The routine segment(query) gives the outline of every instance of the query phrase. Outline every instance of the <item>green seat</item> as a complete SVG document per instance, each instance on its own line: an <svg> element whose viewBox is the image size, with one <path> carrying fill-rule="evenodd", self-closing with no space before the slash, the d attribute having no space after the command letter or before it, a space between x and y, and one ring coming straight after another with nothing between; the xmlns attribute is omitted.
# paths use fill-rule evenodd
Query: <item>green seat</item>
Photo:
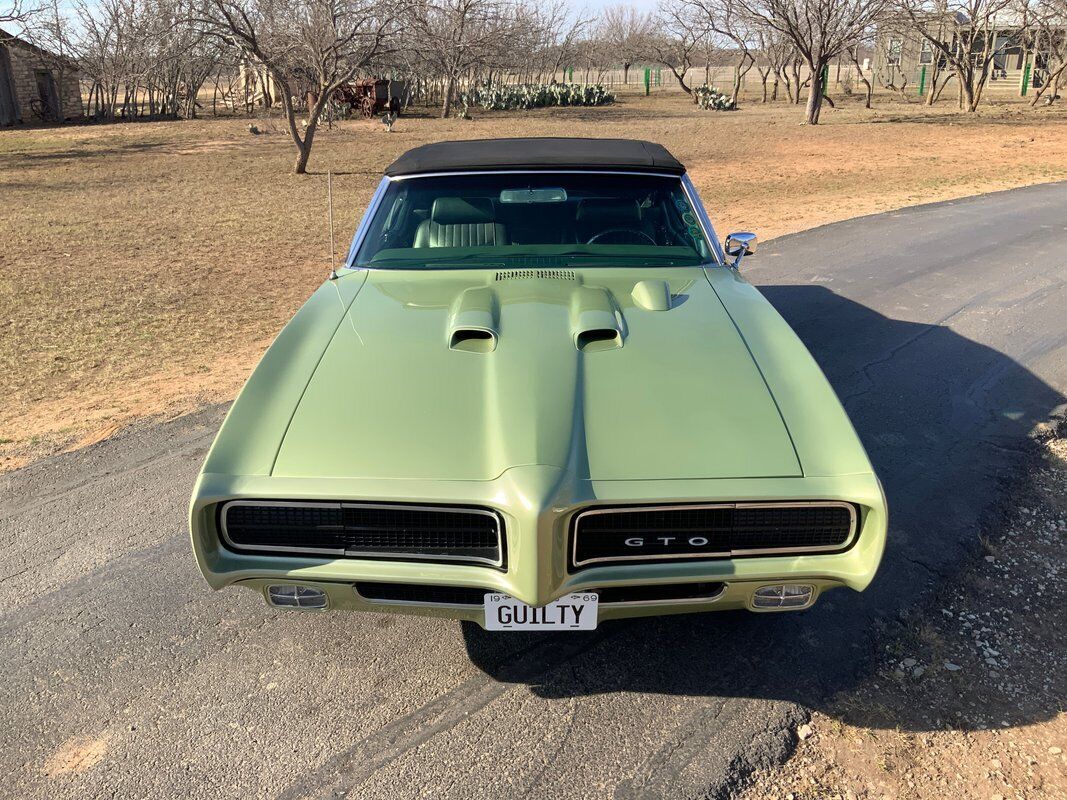
<svg viewBox="0 0 1067 800"><path fill-rule="evenodd" d="M492 201L486 198L440 197L434 200L430 218L422 222L417 229L413 246L417 248L428 247L471 247L505 245L509 243L505 226L494 221Z"/></svg>

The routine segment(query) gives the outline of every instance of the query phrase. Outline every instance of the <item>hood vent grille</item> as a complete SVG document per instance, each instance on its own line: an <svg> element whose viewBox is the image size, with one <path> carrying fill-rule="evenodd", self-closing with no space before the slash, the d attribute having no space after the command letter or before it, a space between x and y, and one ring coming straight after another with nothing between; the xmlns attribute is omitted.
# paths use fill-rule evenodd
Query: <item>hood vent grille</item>
<svg viewBox="0 0 1067 800"><path fill-rule="evenodd" d="M495 280L499 281L521 279L534 279L563 280L572 281L576 280L576 276L574 272L570 270L558 269L520 269L495 273Z"/></svg>

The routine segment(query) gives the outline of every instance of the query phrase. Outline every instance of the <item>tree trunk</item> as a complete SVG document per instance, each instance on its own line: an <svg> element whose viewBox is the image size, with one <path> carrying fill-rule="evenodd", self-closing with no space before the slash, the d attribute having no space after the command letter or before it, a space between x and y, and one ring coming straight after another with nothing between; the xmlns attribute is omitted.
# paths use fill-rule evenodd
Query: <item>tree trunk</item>
<svg viewBox="0 0 1067 800"><path fill-rule="evenodd" d="M290 135L298 151L298 155L294 165L294 174L306 174L315 134L320 116L334 87L319 87L319 97L314 107L310 109L308 124L303 137L301 137L292 100L292 95L288 83L283 79L278 78L275 82L278 89Z"/></svg>
<svg viewBox="0 0 1067 800"><path fill-rule="evenodd" d="M823 79L822 73L824 62L820 61L811 65L812 71L810 79L806 110L805 121L807 125L817 125L819 121L824 94Z"/></svg>
<svg viewBox="0 0 1067 800"><path fill-rule="evenodd" d="M686 94L691 96L693 92L692 88L686 84L684 79L688 69L684 67L680 73L675 67L668 65L668 67L676 79L680 87Z"/></svg>
<svg viewBox="0 0 1067 800"><path fill-rule="evenodd" d="M306 174L308 161L310 156L311 149L307 142L296 142L298 150L298 155L294 165L294 173L299 175Z"/></svg>
<svg viewBox="0 0 1067 800"><path fill-rule="evenodd" d="M866 77L858 60L858 50L849 49L848 53L853 67L855 67L858 78L864 83L866 91L865 100L865 109L871 109L873 93L873 85Z"/></svg>
<svg viewBox="0 0 1067 800"><path fill-rule="evenodd" d="M1059 69L1054 72L1041 88L1032 101L1030 106L1035 106L1040 98L1047 93L1049 98L1048 103L1050 104L1054 103L1058 95L1059 85L1063 74L1065 70L1065 66L1061 65Z"/></svg>
<svg viewBox="0 0 1067 800"><path fill-rule="evenodd" d="M440 117L443 119L448 117L451 111L452 101L455 85L455 77L450 73L446 82Z"/></svg>
<svg viewBox="0 0 1067 800"><path fill-rule="evenodd" d="M965 80L963 74L960 77L960 108L968 113L976 111L976 106L974 89L969 80Z"/></svg>

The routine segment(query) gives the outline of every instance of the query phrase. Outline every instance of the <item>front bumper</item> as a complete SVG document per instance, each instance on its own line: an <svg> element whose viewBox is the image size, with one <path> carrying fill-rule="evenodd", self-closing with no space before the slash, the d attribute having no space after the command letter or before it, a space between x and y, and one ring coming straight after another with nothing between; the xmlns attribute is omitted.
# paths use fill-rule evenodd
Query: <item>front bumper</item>
<svg viewBox="0 0 1067 800"><path fill-rule="evenodd" d="M355 581L473 587L506 594L538 607L572 592L604 587L720 581L727 586L721 595L705 602L683 601L601 606L599 619L731 609L751 608L751 595L759 586L784 582L814 585L816 597L828 588L842 585L861 592L875 575L884 548L887 523L885 500L876 477L870 473L843 476L757 479L633 481L578 481L556 467L533 466L512 468L492 482L398 481L329 478L315 479L203 474L197 482L190 511L192 544L200 569L213 589L237 584L262 592L272 583L294 583L324 590L329 598L328 608L394 612L471 620L484 625L482 608L368 602L355 593ZM277 557L237 553L220 546L214 511L216 504L233 499L338 500L409 503L472 504L496 509L504 516L508 557L506 571L481 566L341 558ZM570 517L591 505L726 502L838 500L857 504L861 509L858 534L852 547L841 553L772 555L700 561L679 560L668 563L642 563L569 569L567 553Z"/></svg>
<svg viewBox="0 0 1067 800"><path fill-rule="evenodd" d="M767 581L745 582L730 582L716 598L706 601L683 600L674 602L658 601L646 603L599 603L598 621L627 618L732 610L747 610L759 613L772 613L810 608L824 591L841 586L838 582L823 580L812 580L804 582L815 587L811 602L799 608L756 608L752 602L753 593L760 587L767 585ZM327 595L328 600L326 608L286 608L314 614L332 610L388 613L472 621L485 628L484 612L481 606L469 606L434 604L393 603L367 600L361 597L351 584L300 580L286 583L318 589ZM239 582L235 584L256 591L270 605L267 595L267 587L279 582L275 580L259 578Z"/></svg>

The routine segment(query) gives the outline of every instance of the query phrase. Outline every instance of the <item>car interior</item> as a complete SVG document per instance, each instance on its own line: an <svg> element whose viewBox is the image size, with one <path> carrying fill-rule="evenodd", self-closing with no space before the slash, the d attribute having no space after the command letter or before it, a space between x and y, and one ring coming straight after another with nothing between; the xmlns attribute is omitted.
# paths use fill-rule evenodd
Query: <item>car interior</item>
<svg viewBox="0 0 1067 800"><path fill-rule="evenodd" d="M398 198L391 210L383 237L387 248L455 248L510 245L575 244L629 244L665 247L694 247L689 227L682 217L682 213L664 198L587 197L552 203L505 203L494 197L444 196L422 199L414 195Z"/></svg>

